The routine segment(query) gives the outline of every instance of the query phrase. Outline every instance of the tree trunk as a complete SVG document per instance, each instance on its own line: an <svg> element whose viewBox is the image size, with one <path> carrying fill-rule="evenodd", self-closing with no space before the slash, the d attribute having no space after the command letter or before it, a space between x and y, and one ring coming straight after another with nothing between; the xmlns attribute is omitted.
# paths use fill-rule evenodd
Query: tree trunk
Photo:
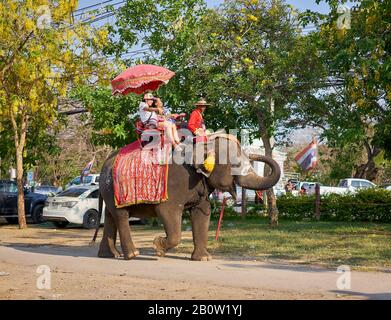
<svg viewBox="0 0 391 320"><path fill-rule="evenodd" d="M23 180L23 152L20 152L20 150L17 150L16 155L16 160L17 178L18 198L17 196L18 215L19 229L23 229L27 228L25 213L24 189Z"/></svg>
<svg viewBox="0 0 391 320"><path fill-rule="evenodd" d="M265 152L265 156L272 157L273 153L273 148L271 142L271 137L269 136L265 121L264 115L262 111L258 111L257 114L259 129L263 144ZM266 200L267 206L267 210L269 218L269 226L274 227L278 226L278 210L276 202L276 199L273 188L266 190L267 202ZM264 176L268 176L271 172L269 166L265 165L264 170ZM273 99L270 99L270 112L272 113L274 110L274 103Z"/></svg>
<svg viewBox="0 0 391 320"><path fill-rule="evenodd" d="M20 130L18 129L18 125L15 116L14 112L11 108L10 112L10 116L13 128L14 134L14 140L16 152L16 162L18 195L17 199L18 209L18 216L19 228L23 229L27 228L25 213L24 191L23 182L23 173L24 175L23 166L23 154L25 146L26 140L27 125L28 121L28 117L25 112L22 112L20 119Z"/></svg>
<svg viewBox="0 0 391 320"><path fill-rule="evenodd" d="M380 149L375 147L371 147L368 141L365 141L364 145L366 149L367 153L367 162L357 167L354 176L354 178L365 179L372 181L376 179L378 173L378 169L376 166L375 162L375 158L381 151Z"/></svg>
<svg viewBox="0 0 391 320"><path fill-rule="evenodd" d="M274 227L278 226L278 210L277 206L276 199L273 188L269 188L271 189L266 190L267 202L267 210L269 218L269 223L270 227ZM265 153L266 156L272 157L272 149L270 144L270 140L271 139L262 137L263 143L264 143ZM266 176L270 174L270 169L269 167L265 165L264 170L264 176Z"/></svg>

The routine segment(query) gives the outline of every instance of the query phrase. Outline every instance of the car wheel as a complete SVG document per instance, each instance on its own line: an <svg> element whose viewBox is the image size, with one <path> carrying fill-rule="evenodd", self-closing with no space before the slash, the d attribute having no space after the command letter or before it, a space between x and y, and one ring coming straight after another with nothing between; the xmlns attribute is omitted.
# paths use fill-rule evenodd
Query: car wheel
<svg viewBox="0 0 391 320"><path fill-rule="evenodd" d="M34 209L33 210L32 217L33 223L38 224L42 223L44 221L43 216L43 211L44 205L40 204L41 205L36 205Z"/></svg>
<svg viewBox="0 0 391 320"><path fill-rule="evenodd" d="M94 210L88 210L85 214L83 220L83 227L87 229L93 229L97 227L100 223L98 215L98 212Z"/></svg>
<svg viewBox="0 0 391 320"><path fill-rule="evenodd" d="M18 218L12 217L7 217L9 218L5 218L8 223L11 224L18 224Z"/></svg>
<svg viewBox="0 0 391 320"><path fill-rule="evenodd" d="M68 221L53 221L52 223L54 224L56 228L62 229L67 227L69 223Z"/></svg>

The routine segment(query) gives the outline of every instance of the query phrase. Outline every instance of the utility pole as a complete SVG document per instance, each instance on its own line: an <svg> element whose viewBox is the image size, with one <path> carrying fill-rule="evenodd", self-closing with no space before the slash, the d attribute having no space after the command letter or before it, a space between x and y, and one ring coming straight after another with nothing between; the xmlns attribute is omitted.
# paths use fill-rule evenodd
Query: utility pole
<svg viewBox="0 0 391 320"><path fill-rule="evenodd" d="M318 222L320 219L320 206L321 202L320 189L320 184L318 183L316 183L315 188L315 193L316 197L315 204L315 217Z"/></svg>

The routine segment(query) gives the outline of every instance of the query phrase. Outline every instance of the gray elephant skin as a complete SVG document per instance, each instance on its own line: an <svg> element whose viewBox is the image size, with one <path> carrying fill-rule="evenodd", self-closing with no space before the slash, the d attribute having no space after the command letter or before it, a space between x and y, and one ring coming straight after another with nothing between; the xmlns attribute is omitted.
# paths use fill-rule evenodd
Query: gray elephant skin
<svg viewBox="0 0 391 320"><path fill-rule="evenodd" d="M280 167L273 159L264 156L244 154L237 139L233 136L225 134L212 136L215 155L215 167L207 178L196 165L184 164L179 165L175 163L169 164L168 179L168 200L159 204L143 204L117 209L114 202L113 179L113 167L118 151L111 154L106 160L102 168L100 176L100 184L99 215L102 215L102 203L105 202L105 213L104 231L97 256L104 258L117 258L123 256L126 261L135 257L140 254L133 242L129 225L129 217L146 218L157 217L163 225L166 235L165 237L156 237L153 242L157 256L164 256L168 250L177 246L181 240L181 234L182 216L185 209L190 211L194 249L190 259L197 261L204 261L211 260L211 255L207 252L208 234L211 210L209 197L212 192L217 189L224 192L229 192L236 198L236 185L253 190L266 190L273 187L280 179ZM258 176L251 166L250 161L262 161L272 168L270 176L264 177ZM235 167L249 167L245 175L235 173ZM117 231L120 238L122 254L116 248ZM227 154L229 159L235 159L235 164L230 161L221 161L221 154Z"/></svg>

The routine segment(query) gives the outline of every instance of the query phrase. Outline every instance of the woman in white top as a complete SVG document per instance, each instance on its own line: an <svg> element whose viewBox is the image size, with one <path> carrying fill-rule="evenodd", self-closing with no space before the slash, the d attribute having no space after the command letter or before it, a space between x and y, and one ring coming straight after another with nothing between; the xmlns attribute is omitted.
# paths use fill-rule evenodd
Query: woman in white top
<svg viewBox="0 0 391 320"><path fill-rule="evenodd" d="M160 112L159 108L153 106L154 102L154 101L158 100L150 93L148 93L144 95L144 101L140 102L139 109L139 114L141 121L146 128L151 129L156 129L158 126L158 117L157 112Z"/></svg>
<svg viewBox="0 0 391 320"><path fill-rule="evenodd" d="M163 103L159 98L155 98L151 93L144 94L144 101L140 103L139 108L139 114L142 122L145 127L149 129L164 129L169 141L170 141L175 148L179 143L180 145L180 140L177 131L176 125L171 122L167 121L164 115Z"/></svg>

